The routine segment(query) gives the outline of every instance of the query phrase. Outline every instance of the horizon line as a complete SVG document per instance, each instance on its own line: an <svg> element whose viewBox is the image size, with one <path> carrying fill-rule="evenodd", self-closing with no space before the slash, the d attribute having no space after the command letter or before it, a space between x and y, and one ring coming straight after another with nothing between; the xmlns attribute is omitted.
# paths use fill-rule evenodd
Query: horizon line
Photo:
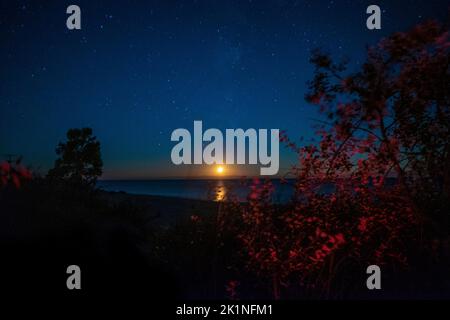
<svg viewBox="0 0 450 320"><path fill-rule="evenodd" d="M209 176L187 177L180 176L170 177L154 177L132 178L99 178L98 181L135 181L158 180L222 180L251 179L281 179L285 178L286 179L291 179L286 177L275 175L277 176L225 176L221 177L213 176Z"/></svg>

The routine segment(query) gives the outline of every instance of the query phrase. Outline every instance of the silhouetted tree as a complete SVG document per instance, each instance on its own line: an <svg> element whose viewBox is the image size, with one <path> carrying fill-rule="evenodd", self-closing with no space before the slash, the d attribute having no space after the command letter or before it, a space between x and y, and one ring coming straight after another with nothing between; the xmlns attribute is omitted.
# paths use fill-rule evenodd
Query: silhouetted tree
<svg viewBox="0 0 450 320"><path fill-rule="evenodd" d="M408 32L398 32L379 42L376 46L369 48L367 60L359 71L352 73L345 73L345 64L336 63L327 55L316 51L311 60L316 68L316 74L310 85L311 92L307 95L307 100L318 105L328 118L328 125L321 133L322 138L320 151L321 165L325 170L320 172L327 175L333 174L384 181L385 177L395 177L401 188L402 196L408 199L410 206L425 220L433 219L436 227L443 227L442 222L449 223L447 206L442 206L444 199L450 199L450 84L450 44L448 27L434 22L428 22L417 26Z"/></svg>
<svg viewBox="0 0 450 320"><path fill-rule="evenodd" d="M450 92L449 88L450 42L448 28L432 21L417 26L408 32L397 32L369 49L366 62L355 72L347 72L346 63L337 63L328 55L317 50L310 60L315 66L315 75L305 99L318 106L325 117L318 131L319 142L299 147L283 133L281 140L298 153L299 163L292 172L295 177L295 195L288 205L281 207L272 205L271 196L274 186L269 182L256 181L249 196L249 205L237 205L238 214L224 216L224 219L238 219L237 223L223 223L228 226L235 226L250 268L258 274L272 279L274 297L279 298L281 285L296 282L307 288L311 288L328 297L341 289L338 283L344 283L343 276L352 277L351 271L373 263L387 266L385 270L409 267L411 254L428 253L432 256L443 258L448 254L450 186Z"/></svg>
<svg viewBox="0 0 450 320"><path fill-rule="evenodd" d="M55 162L54 168L49 171L48 176L54 178L58 178L77 183L84 183L90 185L94 185L97 179L102 173L102 162L100 148L100 143L95 136L92 136L92 128L83 128L81 129L69 129L67 133L67 142L57 144L56 152L59 157Z"/></svg>

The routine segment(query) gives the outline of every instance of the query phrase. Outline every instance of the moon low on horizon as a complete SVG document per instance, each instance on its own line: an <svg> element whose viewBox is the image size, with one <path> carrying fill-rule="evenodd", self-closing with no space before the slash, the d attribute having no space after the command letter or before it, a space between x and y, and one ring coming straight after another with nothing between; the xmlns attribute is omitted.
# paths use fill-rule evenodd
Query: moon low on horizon
<svg viewBox="0 0 450 320"><path fill-rule="evenodd" d="M218 167L217 165L216 171L218 175L220 175L224 174L225 169L224 168L223 166L219 165Z"/></svg>

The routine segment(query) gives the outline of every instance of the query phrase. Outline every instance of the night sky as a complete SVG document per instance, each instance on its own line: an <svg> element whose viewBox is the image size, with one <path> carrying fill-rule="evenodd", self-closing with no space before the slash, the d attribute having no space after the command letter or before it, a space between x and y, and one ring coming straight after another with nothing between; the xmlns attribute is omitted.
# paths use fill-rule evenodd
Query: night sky
<svg viewBox="0 0 450 320"><path fill-rule="evenodd" d="M448 11L448 1L355 1L345 0L323 1L138 1L18 1L0 0L1 69L0 75L0 153L22 154L24 163L43 173L54 164L56 143L64 139L68 128L90 126L101 142L105 179L118 178L190 177L208 175L209 168L194 166L175 167L171 162L170 153L174 143L170 141L171 131L180 127L192 130L194 120L202 120L205 128L277 128L286 130L293 140L304 135L307 139L313 136L314 119L319 117L315 108L304 101L307 80L313 78L313 70L309 62L311 50L318 47L329 51L336 58L348 56L354 68L363 61L366 46L396 31L404 31L419 22L432 18L445 21ZM366 29L366 7L375 3L382 8L382 30L374 31ZM82 30L69 31L66 27L66 7L71 4L80 5L82 15ZM295 155L281 147L281 174L295 162ZM252 174L253 167L242 166L229 171L237 175Z"/></svg>

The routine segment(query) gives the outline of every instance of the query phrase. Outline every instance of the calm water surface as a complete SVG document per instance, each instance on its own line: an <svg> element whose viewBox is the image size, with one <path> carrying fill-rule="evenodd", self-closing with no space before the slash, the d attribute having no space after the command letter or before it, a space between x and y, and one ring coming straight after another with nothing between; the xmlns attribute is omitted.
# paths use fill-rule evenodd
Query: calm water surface
<svg viewBox="0 0 450 320"><path fill-rule="evenodd" d="M250 186L252 182L248 180L237 179L235 180L102 180L97 182L97 186L107 191L121 191L132 194L140 194L164 196L179 197L183 198L207 200L215 200L217 201L225 199L228 195L232 194L236 196L241 200L245 200L250 191ZM289 183L283 183L279 180L271 180L275 188L273 199L276 202L287 202L293 193L293 186Z"/></svg>

